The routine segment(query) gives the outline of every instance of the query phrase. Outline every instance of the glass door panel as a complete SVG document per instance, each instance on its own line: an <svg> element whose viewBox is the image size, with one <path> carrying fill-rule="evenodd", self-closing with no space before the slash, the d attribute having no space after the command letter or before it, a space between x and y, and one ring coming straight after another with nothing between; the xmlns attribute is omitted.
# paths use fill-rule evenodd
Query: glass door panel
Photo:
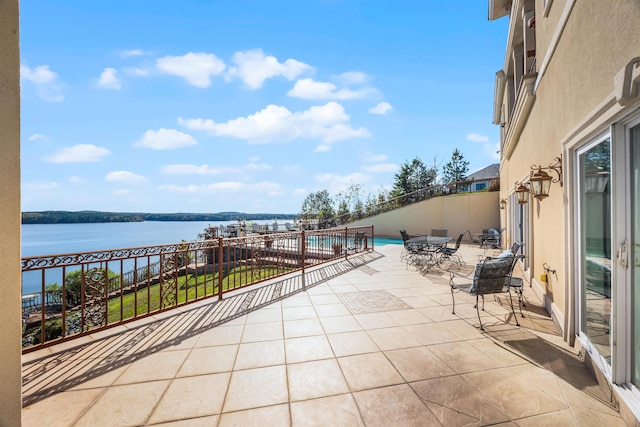
<svg viewBox="0 0 640 427"><path fill-rule="evenodd" d="M631 357L632 375L631 381L636 387L640 388L640 124L630 129L630 141L631 163L630 171L631 183L631 242L629 242L630 253L628 254L631 268L631 291L632 295L631 314L632 318L631 321L632 353Z"/></svg>
<svg viewBox="0 0 640 427"><path fill-rule="evenodd" d="M579 155L580 202L581 230L580 234L582 251L581 256L582 303L581 330L608 364L611 364L611 294L611 227L610 154L610 139L608 138Z"/></svg>

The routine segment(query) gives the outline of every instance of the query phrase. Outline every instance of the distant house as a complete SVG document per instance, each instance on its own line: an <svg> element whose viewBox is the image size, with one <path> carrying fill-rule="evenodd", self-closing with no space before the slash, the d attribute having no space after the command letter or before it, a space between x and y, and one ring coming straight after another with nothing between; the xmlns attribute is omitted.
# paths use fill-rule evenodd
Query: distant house
<svg viewBox="0 0 640 427"><path fill-rule="evenodd" d="M469 188L467 191L473 192L480 191L484 191L490 189L493 183L500 178L500 164L496 163L488 166L474 173L467 176L466 181L474 181L467 184Z"/></svg>

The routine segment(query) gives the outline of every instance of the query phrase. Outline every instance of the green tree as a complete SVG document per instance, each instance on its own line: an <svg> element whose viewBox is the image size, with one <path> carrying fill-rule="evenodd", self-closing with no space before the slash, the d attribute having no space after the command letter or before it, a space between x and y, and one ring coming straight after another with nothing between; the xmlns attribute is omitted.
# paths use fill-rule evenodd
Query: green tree
<svg viewBox="0 0 640 427"><path fill-rule="evenodd" d="M336 197L338 204L338 215L343 215L350 212L354 212L359 210L362 206L362 200L364 193L364 187L360 184L356 184L352 183L348 188L341 192L336 195Z"/></svg>
<svg viewBox="0 0 640 427"><path fill-rule="evenodd" d="M393 188L391 193L393 197L397 197L406 194L419 190L434 184L437 176L437 170L435 166L430 168L427 167L422 160L417 157L410 161L408 161L402 164L399 171L394 176Z"/></svg>
<svg viewBox="0 0 640 427"><path fill-rule="evenodd" d="M335 216L335 212L333 206L333 200L329 194L328 190L324 189L317 192L313 192L308 195L303 202L299 216L306 221L314 219L318 220L320 223Z"/></svg>
<svg viewBox="0 0 640 427"><path fill-rule="evenodd" d="M451 160L443 166L443 183L450 183L464 180L467 175L469 162L465 160L463 154L456 148L452 154Z"/></svg>

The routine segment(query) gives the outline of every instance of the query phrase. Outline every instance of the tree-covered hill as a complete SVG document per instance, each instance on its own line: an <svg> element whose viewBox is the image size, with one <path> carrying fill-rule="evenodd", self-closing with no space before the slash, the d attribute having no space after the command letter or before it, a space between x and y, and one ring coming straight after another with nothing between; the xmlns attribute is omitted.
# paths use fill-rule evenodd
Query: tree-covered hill
<svg viewBox="0 0 640 427"><path fill-rule="evenodd" d="M261 213L252 214L237 212L203 213L133 213L111 212L85 211L44 211L40 212L22 212L22 224L46 224L69 223L87 223L120 222L163 221L233 221L241 219L244 220L271 220L275 218L280 220L293 219L298 216L295 214L283 214Z"/></svg>

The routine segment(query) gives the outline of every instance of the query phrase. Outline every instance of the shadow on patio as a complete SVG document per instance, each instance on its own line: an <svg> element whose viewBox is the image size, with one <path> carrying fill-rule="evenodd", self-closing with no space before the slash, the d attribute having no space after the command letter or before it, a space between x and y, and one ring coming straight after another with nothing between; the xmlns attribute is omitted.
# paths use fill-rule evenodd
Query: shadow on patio
<svg viewBox="0 0 640 427"><path fill-rule="evenodd" d="M150 318L24 356L24 425L262 425L286 426L293 425L517 425L625 425L575 353L563 343L558 331L529 288L525 289L526 305L519 329L512 320L508 299L488 297L482 316L487 332L480 332L472 297L456 297L456 315L452 315L448 276L434 270L424 275L400 261L401 245L376 246L376 252L353 257L308 272L304 289L299 275L217 301L204 301ZM463 246L462 251L468 269L478 255L477 247Z"/></svg>

